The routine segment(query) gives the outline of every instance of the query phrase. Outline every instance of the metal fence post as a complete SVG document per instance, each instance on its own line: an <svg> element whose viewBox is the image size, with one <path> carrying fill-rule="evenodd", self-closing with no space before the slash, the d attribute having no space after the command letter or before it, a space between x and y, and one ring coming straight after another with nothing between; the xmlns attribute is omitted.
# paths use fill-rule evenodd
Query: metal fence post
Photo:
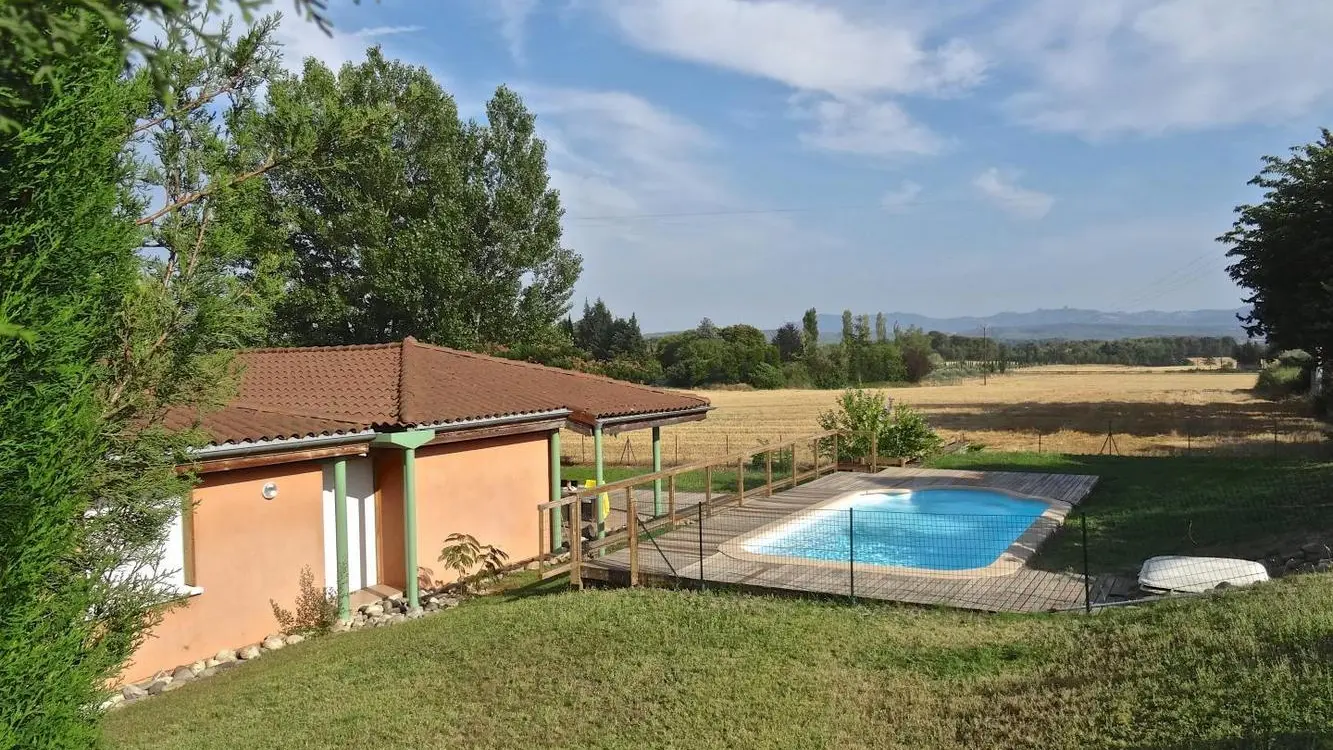
<svg viewBox="0 0 1333 750"><path fill-rule="evenodd" d="M855 545L854 508L848 508L849 528L849 595L852 602L856 602L855 583Z"/></svg>
<svg viewBox="0 0 1333 750"><path fill-rule="evenodd" d="M1081 528L1083 565L1085 596L1085 613L1090 615L1092 611L1091 592L1091 583L1089 565L1088 538L1085 512L1081 512L1079 516Z"/></svg>

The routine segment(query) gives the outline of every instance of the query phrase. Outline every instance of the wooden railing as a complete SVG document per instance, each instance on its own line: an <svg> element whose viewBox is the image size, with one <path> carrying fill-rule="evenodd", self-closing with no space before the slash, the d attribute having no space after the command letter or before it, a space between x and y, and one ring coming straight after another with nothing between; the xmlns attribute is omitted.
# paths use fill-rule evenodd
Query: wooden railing
<svg viewBox="0 0 1333 750"><path fill-rule="evenodd" d="M630 583L635 586L639 579L637 547L643 535L689 523L691 519L680 517L677 506L678 483L683 474L703 474L703 498L691 512L709 514L718 508L744 505L748 496L771 496L775 488L791 487L839 469L839 443L858 435L832 429L725 456L674 467L592 487L585 487L557 500L538 505L539 554L537 558L540 574L545 579L568 572L572 585L582 587L585 562L592 558L626 546L630 549ZM638 517L635 489L647 486L655 489L657 482L662 482L665 510L645 520ZM610 531L605 528L606 518L596 518L602 496L612 499L623 495L626 525ZM854 463L862 461L868 470L877 471L882 464L876 449L877 440L871 438L867 455L852 457ZM736 486L715 495L714 471L736 471ZM763 484L746 488L747 467L754 471L755 456L763 456ZM551 549L552 524L564 526L568 530L560 535L567 541L567 549ZM597 538L584 540L582 531L585 521L597 522ZM790 459L789 475L774 477L775 459L779 466ZM593 519L585 518L584 506L589 500L593 505ZM802 471L801 455L810 458ZM897 458L888 463L901 464Z"/></svg>

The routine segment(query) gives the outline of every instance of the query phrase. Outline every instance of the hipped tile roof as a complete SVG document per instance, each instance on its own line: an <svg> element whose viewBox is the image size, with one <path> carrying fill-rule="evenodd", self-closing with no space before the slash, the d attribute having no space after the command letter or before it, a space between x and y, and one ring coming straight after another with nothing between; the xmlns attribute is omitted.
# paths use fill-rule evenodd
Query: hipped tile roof
<svg viewBox="0 0 1333 750"><path fill-rule="evenodd" d="M254 349L237 355L243 370L238 395L223 409L204 415L202 425L216 444L271 440L445 424L470 420L571 410L571 419L589 424L598 419L699 409L709 405L705 399L587 374L423 344L410 337L401 342L352 346ZM168 420L170 426L184 427L193 420L179 413Z"/></svg>

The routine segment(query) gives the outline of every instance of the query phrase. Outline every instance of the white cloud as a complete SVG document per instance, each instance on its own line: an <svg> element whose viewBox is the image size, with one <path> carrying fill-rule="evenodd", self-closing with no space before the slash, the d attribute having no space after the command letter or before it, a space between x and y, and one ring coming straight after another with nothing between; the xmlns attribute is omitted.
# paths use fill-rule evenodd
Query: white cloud
<svg viewBox="0 0 1333 750"><path fill-rule="evenodd" d="M885 157L908 155L927 155L939 153L945 146L945 141L928 127L913 120L898 104L887 100L873 101L855 98L851 99L823 99L811 105L795 104L794 114L801 118L813 120L816 124L815 129L802 134L801 139L804 143L825 150Z"/></svg>
<svg viewBox="0 0 1333 750"><path fill-rule="evenodd" d="M1101 0L1096 3L1032 0L1001 25L993 40L996 53L1030 74L1032 80L1007 102L1008 111L1020 121L1040 129L1074 133L1093 138L1122 134L1150 135L1253 122L1279 122L1333 100L1333 43L1333 3L1305 0L1263 2L1253 0Z"/></svg>
<svg viewBox="0 0 1333 750"><path fill-rule="evenodd" d="M806 143L822 149L871 155L924 154L939 152L943 141L924 125L914 121L892 96L949 96L977 85L985 77L986 62L973 46L957 38L930 44L920 22L887 23L873 17L855 17L838 8L802 0L605 0L601 6L633 44L658 53L777 82L797 91L792 113L814 120L816 128L801 137Z"/></svg>
<svg viewBox="0 0 1333 750"><path fill-rule="evenodd" d="M921 185L910 180L903 180L898 187L885 193L881 198L881 206L887 211L894 213L903 213L914 206L923 189Z"/></svg>
<svg viewBox="0 0 1333 750"><path fill-rule="evenodd" d="M336 27L327 35L314 24L296 16L284 16L283 21L275 33L275 40L283 46L283 66L290 70L300 71L306 58L314 57L335 70L345 63L361 60L367 48L387 37L415 33L424 29L420 26L377 26L345 31Z"/></svg>
<svg viewBox="0 0 1333 750"><path fill-rule="evenodd" d="M537 8L538 0L487 0L491 12L499 22L501 34L508 45L511 56L518 62L523 62L525 58L524 51L527 24L530 17Z"/></svg>
<svg viewBox="0 0 1333 750"><path fill-rule="evenodd" d="M747 308L755 301L734 295L734 278L768 265L783 267L832 241L793 225L789 217L761 212L736 215L758 203L735 190L718 142L698 125L635 95L624 92L518 86L537 116L539 133L547 142L552 181L566 210L565 243L585 256L585 271L578 288L605 299L620 315L636 310L649 328L689 323L694 316L709 314L720 321L751 319ZM689 298L709 300L709 304L686 311L675 308L676 295L663 292L668 289L688 290ZM786 274L765 293L799 293L800 278Z"/></svg>
<svg viewBox="0 0 1333 750"><path fill-rule="evenodd" d="M350 32L346 35L353 37L367 39L373 39L382 38L386 36L415 33L424 30L424 26L414 25L408 25L404 26L381 26L365 28Z"/></svg>
<svg viewBox="0 0 1333 750"><path fill-rule="evenodd" d="M1022 187L1017 184L1016 175L1002 173L998 168L992 167L980 173L971 183L984 197L1003 210L1014 216L1025 219L1039 219L1048 214L1054 203L1053 196L1034 190Z"/></svg>
<svg viewBox="0 0 1333 750"><path fill-rule="evenodd" d="M653 51L778 81L800 90L821 91L837 95L863 95L877 93L935 93L979 82L986 66L979 54L964 42L955 39L930 49L915 31L866 19L852 19L832 7L796 0L610 0L605 8L634 43Z"/></svg>

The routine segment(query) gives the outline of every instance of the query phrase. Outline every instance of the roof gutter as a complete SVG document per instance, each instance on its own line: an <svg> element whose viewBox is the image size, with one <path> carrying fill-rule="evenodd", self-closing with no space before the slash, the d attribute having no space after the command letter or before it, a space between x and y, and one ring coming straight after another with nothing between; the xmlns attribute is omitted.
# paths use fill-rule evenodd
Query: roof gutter
<svg viewBox="0 0 1333 750"><path fill-rule="evenodd" d="M532 421L541 421L559 418L566 418L571 414L571 410L563 408L539 412L483 418L444 423L422 424L415 425L412 429L428 429L433 430L438 434L483 427L502 426Z"/></svg>
<svg viewBox="0 0 1333 750"><path fill-rule="evenodd" d="M207 460L237 457L294 449L299 450L338 446L371 441L378 433L372 429L336 435L313 436L298 438L269 440L237 444L228 444L202 447L190 451L191 456L199 460Z"/></svg>
<svg viewBox="0 0 1333 750"><path fill-rule="evenodd" d="M593 426L602 427L625 423L667 418L688 416L704 413L713 409L712 405L707 404L697 407L657 412L643 413L596 419Z"/></svg>
<svg viewBox="0 0 1333 750"><path fill-rule="evenodd" d="M344 434L260 441L238 444L225 444L194 449L190 453L193 458L199 461L249 456L258 454L333 447L368 442L388 431L368 429ZM452 432L482 427L501 426L516 423L566 417L571 413L567 408L542 412L465 420L455 422L415 425L408 429L430 429L438 433Z"/></svg>

